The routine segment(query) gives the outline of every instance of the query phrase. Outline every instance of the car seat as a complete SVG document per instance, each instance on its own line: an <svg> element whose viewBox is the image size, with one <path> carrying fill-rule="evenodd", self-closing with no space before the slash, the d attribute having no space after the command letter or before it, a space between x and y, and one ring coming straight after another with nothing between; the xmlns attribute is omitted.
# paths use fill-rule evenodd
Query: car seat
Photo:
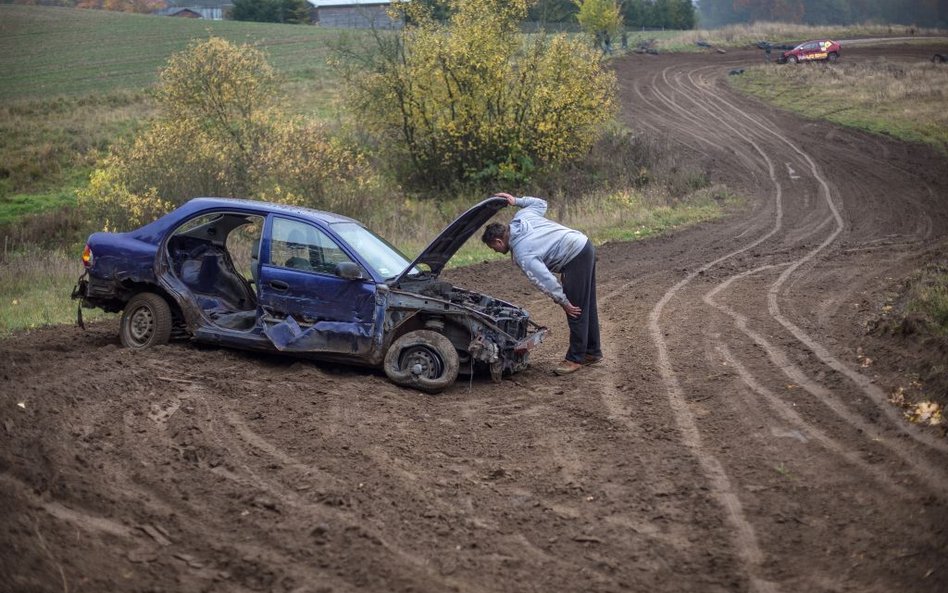
<svg viewBox="0 0 948 593"><path fill-rule="evenodd" d="M308 252L308 246L303 233L299 229L295 229L290 232L287 242L288 248L300 247L307 248ZM292 255L284 264L285 267L308 270L312 269L311 263L308 258L295 255Z"/></svg>

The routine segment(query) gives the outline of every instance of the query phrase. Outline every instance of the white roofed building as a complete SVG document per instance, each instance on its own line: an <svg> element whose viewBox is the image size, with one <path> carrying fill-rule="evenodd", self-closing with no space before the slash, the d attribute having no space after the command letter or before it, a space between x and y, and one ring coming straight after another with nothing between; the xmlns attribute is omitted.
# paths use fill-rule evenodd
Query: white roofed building
<svg viewBox="0 0 948 593"><path fill-rule="evenodd" d="M311 18L314 23L325 27L340 28L398 28L402 25L401 21L393 21L387 13L392 1L370 0L307 0L311 6Z"/></svg>

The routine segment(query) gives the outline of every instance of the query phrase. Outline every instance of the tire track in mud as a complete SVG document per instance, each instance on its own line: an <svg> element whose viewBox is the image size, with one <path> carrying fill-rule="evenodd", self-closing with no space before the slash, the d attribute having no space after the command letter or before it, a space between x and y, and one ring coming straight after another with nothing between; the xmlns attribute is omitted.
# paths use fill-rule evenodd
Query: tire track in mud
<svg viewBox="0 0 948 593"><path fill-rule="evenodd" d="M439 521L444 520L446 525L458 522L499 533L491 547L495 549L482 562L492 563L503 562L520 557L532 558L532 562L547 563L555 562L558 570L582 571L602 586L607 586L614 579L607 572L594 570L571 557L543 550L529 540L525 534L503 529L497 518L491 516L489 507L476 513L474 506L461 513L447 501L429 495L419 482L430 470L409 460L394 457L378 446L359 449L361 454L387 476L386 483L391 492L386 494L394 499L414 500L423 504L433 523L429 528L437 531ZM232 410L225 412L226 422L244 443L287 466L302 468L299 461L246 425L242 418ZM541 509L549 509L566 516L581 518L584 513L579 509L551 499L541 493L495 482L489 485L497 500L515 499L519 497L539 503ZM266 478L258 471L245 465L249 460L247 455L233 450L240 445L229 444L233 455L244 460L242 471L232 476L222 470L219 474L238 483L248 476L252 479L245 485L264 490L285 504L298 508L297 501L286 500L287 493L278 480ZM472 470L469 463L478 459L467 459L457 465L459 478L472 485L482 484L481 477ZM472 591L470 583L445 577L443 584L425 583L420 577L414 580L425 588L462 587ZM424 548L413 547L416 551L410 552L413 564L428 566L432 563L419 555ZM343 522L354 524L359 520L352 510L342 517ZM397 561L387 560L383 564L406 565L408 560ZM382 543L392 551L395 546L391 537ZM253 459L256 465L266 466L267 462L262 459ZM582 463L570 462L571 467L582 468ZM404 403L412 407L418 403L406 399ZM446 414L450 419L463 414ZM381 531L373 531L376 535L381 536ZM544 446L542 439L537 445Z"/></svg>
<svg viewBox="0 0 948 593"><path fill-rule="evenodd" d="M850 425L871 442L878 443L915 470L934 493L943 492L944 480L933 474L931 466L912 453L904 450L885 437L884 433L839 402L833 393L812 380L782 351L761 335L748 327L749 318L714 300L717 295L727 289L732 282L775 268L775 266L753 269L731 277L703 296L704 302L732 318L735 327L761 347L774 366L803 388L821 403ZM893 483L890 477L874 470L852 451L846 450L834 440L828 437L823 430L803 418L789 407L739 362L723 342L714 346L738 372L742 380L750 390L765 398L775 412L785 419L814 435L824 447L871 474L877 481L904 494L909 494Z"/></svg>
<svg viewBox="0 0 948 593"><path fill-rule="evenodd" d="M823 223L832 222L836 226L819 245L790 264L767 290L768 311L771 317L802 343L826 365L848 378L888 416L894 427L923 443L942 452L948 452L948 444L902 419L898 410L887 403L885 394L869 378L839 361L828 349L783 315L778 299L788 280L802 267L812 262L838 239L844 228L844 223L829 185L812 157L801 149L785 135L778 132L774 127L746 114L731 103L719 97L716 99L739 117L746 119L759 125L761 130L772 135L775 139L786 146L805 162L811 176L819 184L821 197L832 215ZM808 389L815 384L811 379L804 382ZM929 229L930 217L925 216L925 227ZM800 379L800 373L794 373L796 379ZM823 395L828 396L829 392L823 389Z"/></svg>
<svg viewBox="0 0 948 593"><path fill-rule="evenodd" d="M400 575L389 575L396 582L423 584L426 588L455 588L461 585L449 578L433 575L427 563L387 540L383 533L370 527L350 511L308 500L305 491L295 491L270 475L274 474L271 458L294 473L293 479L305 478L316 491L340 491L345 485L334 476L296 459L254 432L224 401L196 379L176 379L181 391L150 404L148 413L141 414L142 420L153 424L151 436L168 449L181 449L173 436L179 429L169 430L168 424L185 403L202 408L201 434L205 444L221 449L232 468L195 458L189 465L189 471L208 474L233 484L244 493L257 492L252 504L282 515L288 510L303 523L300 527L330 524L338 526L336 530L365 540L368 545L350 542L352 553L365 553L380 545L394 558L385 563L386 571L395 568ZM336 591L358 591L361 586L339 578L328 569L311 566L298 551L286 545L272 527L259 526L256 537L267 544L230 543L243 559L262 564L263 572L273 571L313 590L331 584ZM143 490L131 482L115 489L150 494L142 500L145 506L156 508L164 516L184 515L188 539L199 539L213 550L217 541L227 541L226 535L233 527L231 520L218 513L235 511L225 508L210 514L191 504L190 499L201 500L184 486L178 487L184 502L172 503L173 494L161 493L155 488ZM214 564L215 551L208 555L199 548L189 550L188 557L205 564ZM113 476L129 480L118 468L113 468ZM160 363L150 366L161 373L163 368ZM135 426L134 421L125 421L128 428ZM264 454L248 453L247 447ZM155 496L168 502L154 502ZM190 439L190 444L201 444Z"/></svg>
<svg viewBox="0 0 948 593"><path fill-rule="evenodd" d="M702 118L695 115L699 110L744 141L750 144L766 164L776 198L778 215L772 230L759 240L712 262L693 272L664 294L649 316L650 333L658 351L659 365L671 405L679 419L682 432L687 443L694 447L707 476L715 488L716 494L736 531L736 546L748 569L754 586L766 590L775 586L768 582L754 582L756 572L763 558L752 528L741 510L739 501L725 471L713 456L702 451L701 436L684 399L684 393L678 382L659 321L665 305L699 275L761 244L782 229L779 204L782 187L776 176L773 161L751 136L766 141L768 134L790 148L819 185L819 193L830 216L810 217L812 221L787 237L792 244L800 244L809 237L823 232L828 233L819 245L798 258L782 265L787 268L768 289L768 314L815 354L822 363L846 375L862 390L874 390L870 397L900 429L936 448L942 449L943 444L917 431L905 428L905 424L885 401L885 396L863 376L840 363L820 344L804 332L781 313L777 299L795 273L814 260L829 246L835 243L843 228L843 223L829 186L811 157L768 124L747 116L736 106L709 93L710 86L696 82L693 71L686 76L691 88L670 82L667 67L662 73L662 82L691 101L690 109L679 105L664 93L653 78L652 90L666 109L663 113L676 116L697 126ZM865 464L858 461L858 457L825 438L825 434L794 413L791 417L783 407L783 416L799 426L810 427L824 446L850 462L857 462L865 470ZM936 490L945 483L939 475L932 481L933 473L927 463L916 461L911 454L896 449L898 456L910 464L918 475ZM703 301L735 319L738 329L753 339L746 327L746 318L739 322L733 312L710 300L716 290L703 296ZM768 350L775 364L786 374L788 366L779 362L786 359L772 344L754 340ZM743 366L740 378L753 392L764 393L761 385ZM836 404L833 410L856 427L866 425ZM816 384L800 373L791 376L813 393ZM721 286L771 267L767 267L731 276ZM876 471L874 477L891 488L896 486ZM788 164L791 181L798 179ZM829 390L822 390L822 395L833 397ZM639 97L645 99L639 88L635 88ZM714 103L724 104L712 111ZM676 123L678 131L686 127ZM732 365L737 362L730 353ZM681 82L676 73L675 83Z"/></svg>
<svg viewBox="0 0 948 593"><path fill-rule="evenodd" d="M726 107L737 117L746 119L758 125L762 131L770 134L801 158L820 187L820 193L831 214L820 226L833 222L836 227L817 247L791 263L788 267L768 289L768 310L772 318L812 351L823 363L849 378L887 414L897 428L905 431L914 438L942 451L948 451L948 444L929 435L902 421L894 407L887 405L885 395L868 378L840 362L822 345L808 335L781 313L778 298L785 284L798 269L814 260L826 249L836 241L843 229L844 223L832 195L829 185L810 155L806 154L785 136L758 118L750 116L726 100L715 97L718 102ZM704 104L708 104L691 95L696 106L708 111ZM923 227L930 231L930 217L925 215ZM701 88L700 84L694 83L694 88ZM689 80L693 81L693 74L689 74ZM689 92L682 90L683 95Z"/></svg>
<svg viewBox="0 0 948 593"><path fill-rule="evenodd" d="M698 276L717 265L756 247L780 231L782 224L782 188L776 180L775 166L760 147L751 139L744 137L763 159L775 188L773 199L775 213L773 228L764 235L742 247L714 260L689 274L666 292L650 312L648 319L649 334L657 349L658 365L670 407L674 413L683 442L698 460L706 480L710 483L713 495L720 505L733 529L732 536L737 553L743 564L753 589L762 592L779 591L777 584L769 581L760 576L764 556L757 539L754 529L744 514L740 500L720 461L703 446L701 435L674 370L669 351L660 323L663 310L667 303ZM683 114L685 118L695 121L689 111L677 106L658 90L659 86L653 82L656 96L676 114ZM724 126L739 136L744 136L737 130L725 122ZM662 73L662 79L667 84L667 68ZM716 115L707 112L711 116L718 119Z"/></svg>
<svg viewBox="0 0 948 593"><path fill-rule="evenodd" d="M287 466L314 478L323 486L344 487L339 479L323 471L317 471L312 465L301 462L251 429L236 412L227 409L223 415L225 423L234 431L216 436L223 442L229 442L229 448L234 457L241 460L241 473L234 472L221 468L212 468L212 472L239 485L255 488L275 497L279 503L291 508L312 525L318 525L328 520L342 525L344 530L366 535L370 543L381 547L390 558L385 563L387 570L395 570L396 574L389 577L405 583L414 583L423 587L439 589L449 588L458 589L462 587L476 592L487 590L448 576L435 574L431 563L396 542L382 531L368 524L354 512L309 501L305 495L290 489L278 479L265 477L262 471L251 466L251 459L241 446L232 440L231 434L248 445ZM368 553L373 557L378 553L373 549ZM314 585L319 584L319 579L312 581Z"/></svg>

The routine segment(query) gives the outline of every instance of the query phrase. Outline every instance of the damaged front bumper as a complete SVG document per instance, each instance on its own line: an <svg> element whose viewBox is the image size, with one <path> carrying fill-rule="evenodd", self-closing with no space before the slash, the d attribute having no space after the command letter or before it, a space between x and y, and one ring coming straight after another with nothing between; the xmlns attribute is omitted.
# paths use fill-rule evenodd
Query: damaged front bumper
<svg viewBox="0 0 948 593"><path fill-rule="evenodd" d="M493 339L482 332L475 335L468 347L468 351L473 359L484 363L489 367L492 378L495 382L499 382L505 372L510 373L518 372L527 367L528 352L542 342L549 330L544 327L537 327L534 332L510 346L503 348Z"/></svg>

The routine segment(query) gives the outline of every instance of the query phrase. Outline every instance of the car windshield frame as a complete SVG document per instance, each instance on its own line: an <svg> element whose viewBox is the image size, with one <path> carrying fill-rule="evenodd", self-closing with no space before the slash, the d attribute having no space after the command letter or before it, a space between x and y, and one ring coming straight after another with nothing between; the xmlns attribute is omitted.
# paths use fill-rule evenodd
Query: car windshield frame
<svg viewBox="0 0 948 593"><path fill-rule="evenodd" d="M353 251L370 269L374 276L389 280L396 277L400 274L411 264L411 260L390 243L361 224L353 221L341 221L330 224L333 232L349 246ZM416 266L410 273L422 273Z"/></svg>

